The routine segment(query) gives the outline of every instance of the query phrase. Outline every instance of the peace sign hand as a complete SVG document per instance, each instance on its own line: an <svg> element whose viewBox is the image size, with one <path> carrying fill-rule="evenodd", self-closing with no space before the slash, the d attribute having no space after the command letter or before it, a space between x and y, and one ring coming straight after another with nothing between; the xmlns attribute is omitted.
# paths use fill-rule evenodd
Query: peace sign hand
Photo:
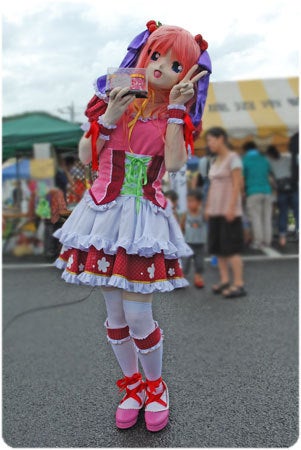
<svg viewBox="0 0 301 450"><path fill-rule="evenodd" d="M169 104L180 104L185 105L194 95L194 84L208 73L206 70L199 73L192 78L191 78L196 71L200 67L196 64L190 69L182 80L171 89L169 99Z"/></svg>

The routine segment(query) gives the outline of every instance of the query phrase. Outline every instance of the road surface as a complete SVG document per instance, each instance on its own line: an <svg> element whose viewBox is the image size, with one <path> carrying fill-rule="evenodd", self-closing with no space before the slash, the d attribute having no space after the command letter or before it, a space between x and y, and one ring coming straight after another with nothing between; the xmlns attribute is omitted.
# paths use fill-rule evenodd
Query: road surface
<svg viewBox="0 0 301 450"><path fill-rule="evenodd" d="M246 262L247 298L227 300L210 294L210 285L217 280L217 270L207 265L205 290L196 290L193 286L168 294L157 294L154 301L154 315L164 332L164 378L169 386L171 401L170 422L166 429L158 433L150 433L145 428L142 414L134 429L122 431L114 427L114 412L120 397L114 383L121 373L106 338L103 323L107 317L99 288L79 287L65 284L60 278L60 271L50 267L22 268L6 265L3 272L4 293L3 314L4 333L3 342L3 438L8 445L15 447L290 447L298 440L298 259L267 259Z"/></svg>

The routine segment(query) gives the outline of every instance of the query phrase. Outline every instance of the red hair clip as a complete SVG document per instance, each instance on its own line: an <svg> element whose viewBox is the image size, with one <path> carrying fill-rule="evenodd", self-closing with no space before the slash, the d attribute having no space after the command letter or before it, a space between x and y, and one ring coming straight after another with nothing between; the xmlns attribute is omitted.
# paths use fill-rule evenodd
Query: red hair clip
<svg viewBox="0 0 301 450"><path fill-rule="evenodd" d="M162 24L159 22L154 21L156 20L151 20L147 22L146 27L147 27L149 32L151 33L158 29Z"/></svg>
<svg viewBox="0 0 301 450"><path fill-rule="evenodd" d="M195 40L199 46L201 50L201 52L204 52L208 47L208 42L205 40L203 38L201 34L199 34L195 36Z"/></svg>

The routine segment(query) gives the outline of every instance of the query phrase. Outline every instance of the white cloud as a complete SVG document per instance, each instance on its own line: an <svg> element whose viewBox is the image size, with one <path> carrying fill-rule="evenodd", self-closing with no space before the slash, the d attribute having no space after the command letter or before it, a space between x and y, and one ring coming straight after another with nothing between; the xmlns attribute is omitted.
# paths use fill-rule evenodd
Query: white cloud
<svg viewBox="0 0 301 450"><path fill-rule="evenodd" d="M106 67L118 65L124 56L127 45L135 35L143 30L147 21L153 19L170 24L176 24L188 29L194 34L201 33L209 43L209 49L213 64L212 80L229 80L245 78L263 78L296 75L298 71L297 57L298 53L297 34L300 21L299 11L292 9L285 0L255 0L248 2L229 0L225 2L214 0L203 5L199 0L194 0L182 4L172 1L153 0L148 3L135 0L115 0L111 2L95 0L54 0L46 3L39 0L28 0L22 3L15 0L9 0L3 8L3 113L7 115L25 111L43 109L57 114L57 110L74 101L77 110L82 112L93 93L92 84L95 78L106 71ZM81 113L78 119L84 119Z"/></svg>

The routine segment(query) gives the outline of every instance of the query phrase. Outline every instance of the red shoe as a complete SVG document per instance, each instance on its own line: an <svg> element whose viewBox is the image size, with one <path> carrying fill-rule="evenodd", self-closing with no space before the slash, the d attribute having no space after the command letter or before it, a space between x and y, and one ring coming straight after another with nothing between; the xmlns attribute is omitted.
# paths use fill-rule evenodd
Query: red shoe
<svg viewBox="0 0 301 450"><path fill-rule="evenodd" d="M156 432L161 430L167 425L169 417L169 400L168 389L166 384L161 377L159 379L154 381L146 380L146 392L145 413L145 417L146 427L149 431ZM163 388L162 392L155 393L162 383Z"/></svg>
<svg viewBox="0 0 301 450"><path fill-rule="evenodd" d="M116 414L116 425L118 428L125 429L129 428L135 425L137 421L140 409L144 406L145 398L145 384L142 380L142 376L141 373L136 373L131 377L125 377L117 381L116 383L120 391L126 390L126 394L120 402L117 409Z"/></svg>
<svg viewBox="0 0 301 450"><path fill-rule="evenodd" d="M204 288L205 284L203 279L201 275L199 274L195 274L194 279L194 286L198 288Z"/></svg>

